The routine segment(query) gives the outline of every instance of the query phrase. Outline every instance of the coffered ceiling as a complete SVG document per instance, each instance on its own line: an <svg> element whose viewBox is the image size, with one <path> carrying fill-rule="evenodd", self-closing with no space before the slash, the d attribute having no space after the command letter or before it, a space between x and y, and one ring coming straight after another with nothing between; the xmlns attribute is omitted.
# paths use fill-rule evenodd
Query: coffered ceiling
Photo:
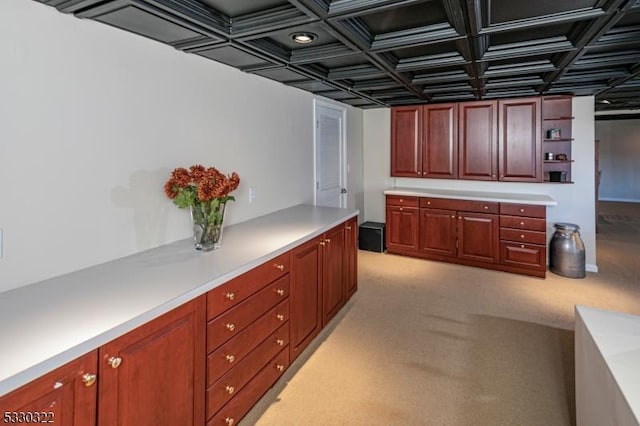
<svg viewBox="0 0 640 426"><path fill-rule="evenodd" d="M38 0L63 12L105 23L170 45L178 49L355 106L369 108L408 104L500 98L546 94L595 95L597 110L640 109L640 0ZM315 42L297 45L290 36L299 32L315 35Z"/></svg>

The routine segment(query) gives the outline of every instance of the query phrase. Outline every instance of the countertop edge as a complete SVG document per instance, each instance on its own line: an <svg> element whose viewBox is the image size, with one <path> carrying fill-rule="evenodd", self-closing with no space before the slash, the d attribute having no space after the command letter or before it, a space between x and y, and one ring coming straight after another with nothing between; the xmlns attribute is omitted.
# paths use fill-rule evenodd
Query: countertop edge
<svg viewBox="0 0 640 426"><path fill-rule="evenodd" d="M551 196L544 194L507 193L467 190L463 191L439 189L399 188L391 188L383 191L385 195L411 196L422 197L429 197L493 202L516 203L533 205L556 206L558 203Z"/></svg>
<svg viewBox="0 0 640 426"><path fill-rule="evenodd" d="M350 219L359 215L359 209L345 209L345 214L330 222L325 223L311 232L262 256L257 257L237 268L213 279L175 298L171 299L124 322L108 330L69 348L23 370L0 380L0 397L5 395L38 378L86 354L140 326L196 298L267 261L272 259ZM284 209L256 218L257 219L281 212L288 209ZM234 226L242 226L241 222Z"/></svg>

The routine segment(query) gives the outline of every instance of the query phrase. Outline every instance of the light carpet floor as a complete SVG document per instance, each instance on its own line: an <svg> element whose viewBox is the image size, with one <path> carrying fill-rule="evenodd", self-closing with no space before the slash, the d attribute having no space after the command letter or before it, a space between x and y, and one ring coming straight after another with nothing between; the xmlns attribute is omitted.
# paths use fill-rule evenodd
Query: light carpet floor
<svg viewBox="0 0 640 426"><path fill-rule="evenodd" d="M363 251L359 252L359 290L313 344L294 363L279 383L271 389L242 422L242 426L303 425L461 425L575 425L574 354L574 306L578 304L640 315L640 204L622 212L613 205L601 206L598 239L598 274L588 273L586 279L571 279L548 273L545 280L488 270Z"/></svg>

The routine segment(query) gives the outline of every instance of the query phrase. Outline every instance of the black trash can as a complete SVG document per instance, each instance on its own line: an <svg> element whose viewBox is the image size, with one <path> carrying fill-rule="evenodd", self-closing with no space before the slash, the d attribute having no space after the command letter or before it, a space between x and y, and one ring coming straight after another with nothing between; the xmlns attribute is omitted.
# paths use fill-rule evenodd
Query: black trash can
<svg viewBox="0 0 640 426"><path fill-rule="evenodd" d="M553 225L556 229L550 242L549 259L549 268L552 273L571 278L583 278L586 276L585 267L585 248L580 236L578 225L569 223L557 223Z"/></svg>

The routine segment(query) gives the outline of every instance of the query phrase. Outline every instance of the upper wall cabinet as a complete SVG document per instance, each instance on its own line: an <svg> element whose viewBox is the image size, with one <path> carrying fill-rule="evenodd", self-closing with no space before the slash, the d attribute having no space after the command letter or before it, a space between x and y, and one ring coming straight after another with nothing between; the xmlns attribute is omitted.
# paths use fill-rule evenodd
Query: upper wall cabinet
<svg viewBox="0 0 640 426"><path fill-rule="evenodd" d="M421 131L421 114L422 108L419 106L404 106L391 109L391 175L402 177L420 177L422 172Z"/></svg>
<svg viewBox="0 0 640 426"><path fill-rule="evenodd" d="M499 101L499 147L498 151L499 161L499 180L503 181L524 182L542 182L540 133L541 101L537 98L531 98L511 99Z"/></svg>
<svg viewBox="0 0 640 426"><path fill-rule="evenodd" d="M414 177L523 182L542 182L541 130L541 100L537 97L492 101L481 101L392 108L391 175L401 177Z"/></svg>

